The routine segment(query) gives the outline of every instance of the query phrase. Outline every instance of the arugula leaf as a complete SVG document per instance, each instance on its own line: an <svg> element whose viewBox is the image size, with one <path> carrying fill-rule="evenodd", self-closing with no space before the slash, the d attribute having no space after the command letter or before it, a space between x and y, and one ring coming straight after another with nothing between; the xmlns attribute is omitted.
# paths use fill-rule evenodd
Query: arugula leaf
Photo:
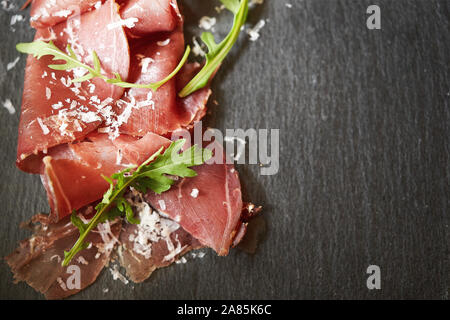
<svg viewBox="0 0 450 320"><path fill-rule="evenodd" d="M39 59L45 56L53 56L53 61L65 61L61 64L52 64L47 67L56 70L62 70L69 71L79 67L86 70L87 74L79 78L72 80L72 82L81 82L96 78L102 78L105 82L125 88L147 88L155 91L175 76L186 62L191 50L188 45L180 62L171 74L162 80L155 83L147 84L137 84L124 82L118 73L114 73L115 78L111 79L101 73L101 64L98 56L96 52L92 50L92 59L94 64L94 68L80 61L70 46L69 44L67 47L67 53L61 50L51 41L49 43L39 40L35 41L30 43L20 43L16 45L16 48L19 52L33 55L35 58Z"/></svg>
<svg viewBox="0 0 450 320"><path fill-rule="evenodd" d="M135 218L130 203L125 199L124 194L131 186L144 193L150 190L160 194L170 189L175 181L167 176L168 175L184 178L197 176L196 172L189 168L202 164L212 157L212 152L207 149L203 149L195 145L188 149L180 153L182 148L185 143L186 139L181 139L174 142L162 153L163 147L159 150L138 167L131 167L124 170L109 177L103 177L110 185L109 189L104 195L102 200L96 207L96 213L89 223L85 224L77 215L75 211L72 214L71 221L80 230L80 236L69 252L64 251L65 257L62 266L67 266L75 255L90 246L85 240L87 236L98 224L124 215L129 222L135 224L139 224L139 220Z"/></svg>
<svg viewBox="0 0 450 320"><path fill-rule="evenodd" d="M230 11L234 14L234 19L233 26L230 32L224 40L218 44L216 43L213 35L209 32L204 32L201 36L202 41L208 46L208 52L206 55L206 63L200 72L180 91L178 95L183 98L200 89L205 87L214 73L230 51L237 40L241 30L247 18L248 12L248 0L221 0L222 4Z"/></svg>

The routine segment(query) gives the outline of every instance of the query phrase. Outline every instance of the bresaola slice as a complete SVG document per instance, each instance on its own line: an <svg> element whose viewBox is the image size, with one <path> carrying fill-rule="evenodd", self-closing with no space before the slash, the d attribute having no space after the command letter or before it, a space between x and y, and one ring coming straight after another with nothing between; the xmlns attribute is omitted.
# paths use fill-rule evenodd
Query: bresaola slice
<svg viewBox="0 0 450 320"><path fill-rule="evenodd" d="M223 164L204 164L194 168L198 175L194 178L182 179L168 191L160 195L150 191L144 199L159 211L167 215L173 220L179 223L182 227L202 244L212 248L220 255L227 255L230 247L234 240L237 232L241 227L241 214L243 207L241 187L238 174L233 165Z"/></svg>
<svg viewBox="0 0 450 320"><path fill-rule="evenodd" d="M103 120L98 109L121 97L125 89L108 84L102 80L95 79L81 83L71 83L71 79L77 77L73 72L57 71L49 68L48 64L59 64L47 55L38 60L29 55L27 62L19 132L17 156L17 166L22 170L33 173L38 173L42 156L41 152L45 153L50 148L57 145L82 139L85 135L97 128ZM38 29L35 39L52 40L60 49L64 49L69 43L78 56L87 63L92 65L91 51L95 49L102 63L102 68L106 74L112 77L112 72L118 72L125 80L128 76L129 68L129 54L128 41L122 27L117 27L109 30L104 26L121 21L115 1L107 1L98 9L86 13L79 17L70 19L49 29Z"/></svg>
<svg viewBox="0 0 450 320"><path fill-rule="evenodd" d="M106 134L90 134L87 140L76 144L70 144L56 148L49 153L43 160L44 166L41 177L44 186L46 190L51 210L50 220L56 222L78 209L101 198L110 186L101 176L110 176L133 165L139 165L162 147L166 147L170 144L169 140L157 135L150 133L140 139L127 136L122 136L111 142Z"/></svg>
<svg viewBox="0 0 450 320"><path fill-rule="evenodd" d="M137 88L129 89L123 100L136 106L132 110L127 122L120 127L120 132L135 136L142 136L149 132L153 132L162 135L167 135L179 129L191 127L194 122L200 120L206 113L206 104L211 93L208 86L183 99L179 98L177 94L195 75L201 67L197 64L186 64L176 77L165 84L155 92L149 89ZM165 36L136 41L131 44L131 58L130 81L141 84L153 83L161 80L168 76L178 64L183 54L184 48L184 37L182 31L179 27L177 30ZM125 108L121 108L121 103L117 103L116 113L121 114Z"/></svg>
<svg viewBox="0 0 450 320"><path fill-rule="evenodd" d="M119 219L114 222L102 224L95 230L88 235L87 239L92 245L76 255L68 267L62 267L61 262L64 257L64 250L69 250L80 235L78 229L71 223L69 217L56 224L51 224L46 215L35 215L30 222L36 226L32 237L21 242L19 247L5 259L14 274L15 282L24 281L36 290L44 294L47 299L61 299L77 293L94 282L101 271L110 259L111 254L120 232L122 223ZM75 272L79 273L79 288L75 278L69 279Z"/></svg>
<svg viewBox="0 0 450 320"><path fill-rule="evenodd" d="M141 36L157 32L168 32L173 30L183 21L177 5L177 1L173 0L131 0L127 1L124 1L124 5L121 8L121 15L124 20L131 19L138 19L133 25L133 28L128 29L134 36Z"/></svg>
<svg viewBox="0 0 450 320"><path fill-rule="evenodd" d="M68 20L66 18L80 15L89 10L94 8L106 0L32 0L30 24L33 28L40 28L51 27L63 21Z"/></svg>

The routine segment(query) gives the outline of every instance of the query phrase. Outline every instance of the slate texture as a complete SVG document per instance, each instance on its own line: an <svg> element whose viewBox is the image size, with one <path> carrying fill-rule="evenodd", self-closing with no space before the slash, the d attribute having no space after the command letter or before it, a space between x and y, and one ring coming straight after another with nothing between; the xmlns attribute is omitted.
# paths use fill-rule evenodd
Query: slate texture
<svg viewBox="0 0 450 320"><path fill-rule="evenodd" d="M113 278L106 269L95 284L73 298L80 299L364 299L422 298L448 299L450 282L449 255L449 198L450 52L449 17L450 1L267 0L250 12L249 27L263 19L267 22L255 43L244 34L213 82L214 97L219 106L210 103L209 126L221 129L280 129L280 169L276 176L261 176L259 165L239 165L246 199L262 205L267 230L254 256L235 249L227 258L218 257L208 249L205 257L159 270L145 283L126 286ZM33 32L28 25L28 12L7 11L0 8L1 43L0 50L0 103L10 98L17 111L12 116L0 104L1 184L0 257L9 254L28 233L17 226L35 213L49 211L39 177L20 172L14 165L25 59L22 55L15 67L8 71L6 65L20 55L14 49L15 43L32 40ZM192 0L182 1L187 19L187 40L198 34L197 22L202 15L216 16L217 1ZM0 298L43 299L24 283L13 285L11 272L3 261L0 265ZM381 7L381 30L368 30L366 8L375 2ZM381 290L368 290L366 268L373 264L381 267ZM230 25L231 15L222 14L216 27L216 34L223 36ZM24 13L26 20L11 25L11 16Z"/></svg>

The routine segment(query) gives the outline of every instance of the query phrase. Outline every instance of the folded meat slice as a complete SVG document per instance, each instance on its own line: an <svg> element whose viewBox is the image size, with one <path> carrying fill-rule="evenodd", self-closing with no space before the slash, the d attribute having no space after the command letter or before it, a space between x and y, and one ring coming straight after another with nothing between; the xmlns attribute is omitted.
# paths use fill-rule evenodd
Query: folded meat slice
<svg viewBox="0 0 450 320"><path fill-rule="evenodd" d="M194 238L182 228L174 221L160 215L157 211L152 209L143 199L141 194L134 190L128 194L128 200L132 205L135 214L141 221L139 225L125 223L120 236L120 245L118 248L118 255L120 264L126 269L128 277L134 282L138 283L147 279L155 269L170 265L181 256L191 250L202 247L199 241Z"/></svg>
<svg viewBox="0 0 450 320"><path fill-rule="evenodd" d="M230 247L232 245L238 231L242 229L241 214L243 207L241 188L238 174L233 165L223 164L204 164L195 168L198 176L181 180L168 191L160 195L150 192L145 196L145 200L158 210L167 215L173 220L179 223L181 227L204 245L212 248L220 255L227 255Z"/></svg>
<svg viewBox="0 0 450 320"><path fill-rule="evenodd" d="M102 3L106 0L33 0L30 15L31 16L30 23L34 28L41 28L50 27L66 20L70 17L78 16L87 11L96 7L100 3Z"/></svg>
<svg viewBox="0 0 450 320"><path fill-rule="evenodd" d="M124 1L124 5L121 8L121 15L124 20L131 19L135 19L137 20L129 30L134 35L140 36L156 32L166 32L173 31L177 26L183 22L181 14L180 14L176 0L131 0L127 1Z"/></svg>
<svg viewBox="0 0 450 320"><path fill-rule="evenodd" d="M73 211L101 198L110 186L100 175L109 176L132 165L139 165L162 147L170 144L169 140L157 135L150 133L140 139L127 136L120 136L112 142L106 134L93 133L84 141L79 143L63 145L49 151L48 155L43 160L44 166L41 179L46 190L48 199L51 209L50 219L55 222L61 219Z"/></svg>
<svg viewBox="0 0 450 320"><path fill-rule="evenodd" d="M202 89L183 99L178 98L177 94L184 86L199 70L199 64L191 64L185 66L175 78L169 81L155 92L149 89L137 88L130 89L122 100L126 101L128 106L133 105L128 121L120 127L120 132L136 136L142 136L149 132L153 132L162 135L166 135L180 128L189 128L196 121L201 119L206 113L206 104L211 92L209 87ZM149 40L134 42L131 46L131 58L130 81L141 84L153 83L161 80L168 76L177 66L183 54L184 48L184 39L182 31L179 27L177 30L164 37L154 37ZM120 114L124 112L120 101L117 105L116 113Z"/></svg>
<svg viewBox="0 0 450 320"><path fill-rule="evenodd" d="M40 168L42 154L52 147L57 145L82 139L85 135L97 128L103 120L100 109L123 95L124 89L119 87L108 84L102 80L95 79L81 83L71 83L73 78L81 76L83 71L77 70L73 72L51 70L47 65L58 63L47 55L38 60L29 55L27 62L18 139L17 166L22 170L33 173L38 173ZM112 1L107 1L99 9L88 12L77 18L72 18L52 28L38 30L35 40L53 40L56 46L63 50L69 44L82 61L92 65L91 51L95 50L101 60L104 73L112 77L112 72L119 72L124 79L128 78L129 66L129 54L128 41L122 27L109 29L104 26L114 23L120 22L117 5Z"/></svg>
<svg viewBox="0 0 450 320"><path fill-rule="evenodd" d="M118 219L114 222L102 224L95 230L88 235L87 239L92 245L75 256L68 267L62 267L61 262L64 257L64 250L69 250L78 238L80 232L70 221L69 217L56 224L51 224L47 215L35 215L29 223L34 225L34 234L28 239L22 241L17 249L5 259L14 275L15 282L24 281L36 290L44 294L47 299L61 299L75 294L93 283L105 265L109 262L111 253L119 237L122 222ZM92 211L92 207L88 208Z"/></svg>

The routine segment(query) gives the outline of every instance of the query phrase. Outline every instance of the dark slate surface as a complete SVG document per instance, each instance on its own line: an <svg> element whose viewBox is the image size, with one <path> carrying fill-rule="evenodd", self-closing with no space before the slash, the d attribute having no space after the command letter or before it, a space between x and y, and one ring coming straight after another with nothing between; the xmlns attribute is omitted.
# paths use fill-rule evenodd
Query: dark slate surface
<svg viewBox="0 0 450 320"><path fill-rule="evenodd" d="M425 298L448 299L449 284L449 109L450 93L449 64L450 60L449 1L376 1L382 8L382 30L370 31L366 28L366 8L373 1L291 0L271 0L251 12L250 25L261 19L268 20L257 43L242 39L214 81L214 97L219 103L208 117L208 123L218 128L281 128L280 172L274 176L260 176L258 166L239 166L247 198L263 206L268 231L254 256L235 249L227 258L218 257L210 250L203 259L196 259L155 272L147 282L133 286L114 281L108 271L103 272L96 283L75 297L79 299L165 299L294 298L298 299L341 298L375 299L380 298ZM14 165L19 114L10 115L0 107L2 220L0 234L0 256L10 253L28 233L18 229L18 224L36 212L48 210L44 192L38 177L21 173ZM10 98L19 111L25 61L23 55L15 68L7 73L6 65L18 56L14 49L14 43L32 39L32 32L25 21L10 27L10 17L18 12L0 11L1 38L0 55L0 101ZM0 265L0 298L43 299L24 283L13 285L10 272L3 261ZM203 15L214 15L213 2L185 0L189 34L195 32L195 23ZM366 268L371 264L379 265L382 273L382 290L369 291L366 287ZM219 23L222 35L229 23L229 16ZM292 9L285 7L286 2L292 3Z"/></svg>

